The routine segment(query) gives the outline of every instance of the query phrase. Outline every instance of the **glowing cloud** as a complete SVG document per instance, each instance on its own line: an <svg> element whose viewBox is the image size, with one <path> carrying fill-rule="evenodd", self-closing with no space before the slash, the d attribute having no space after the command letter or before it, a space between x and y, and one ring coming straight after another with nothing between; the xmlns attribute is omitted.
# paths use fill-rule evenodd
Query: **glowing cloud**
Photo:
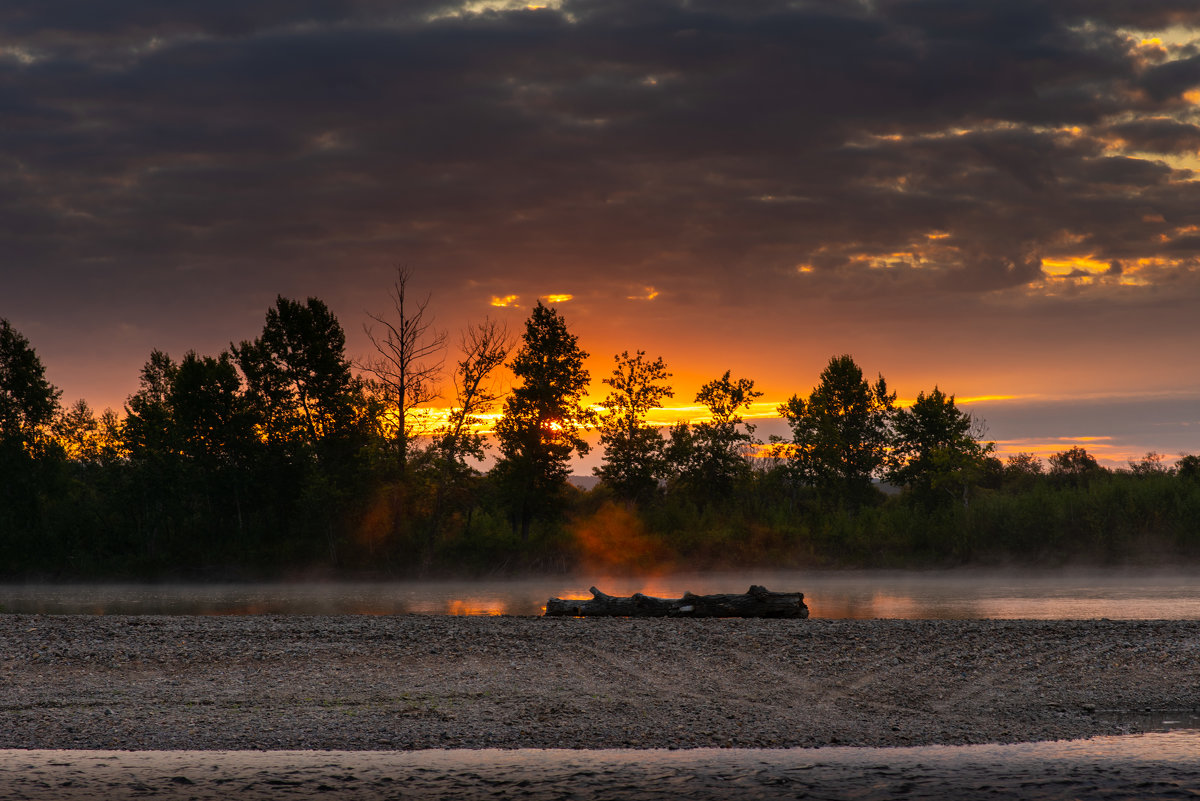
<svg viewBox="0 0 1200 801"><path fill-rule="evenodd" d="M1043 258L1041 261L1043 274L1053 277L1065 277L1080 274L1097 275L1107 273L1110 269L1110 265L1106 262L1100 261L1088 256L1082 257L1071 257L1060 259Z"/></svg>
<svg viewBox="0 0 1200 801"><path fill-rule="evenodd" d="M643 294L637 295L631 295L627 296L627 299L632 300L652 301L660 295L659 291L652 286L645 286L643 289Z"/></svg>
<svg viewBox="0 0 1200 801"><path fill-rule="evenodd" d="M491 305L494 307L509 308L514 308L518 306L519 296L514 294L501 297L495 295L491 300Z"/></svg>
<svg viewBox="0 0 1200 801"><path fill-rule="evenodd" d="M546 296L545 300L549 303L563 303L573 300L573 294L552 294Z"/></svg>

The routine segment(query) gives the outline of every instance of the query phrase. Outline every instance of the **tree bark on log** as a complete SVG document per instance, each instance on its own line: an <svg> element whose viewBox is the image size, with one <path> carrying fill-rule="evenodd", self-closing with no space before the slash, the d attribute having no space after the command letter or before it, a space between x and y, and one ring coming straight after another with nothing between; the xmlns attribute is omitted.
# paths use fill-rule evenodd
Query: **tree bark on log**
<svg viewBox="0 0 1200 801"><path fill-rule="evenodd" d="M628 597L618 597L607 595L594 587L590 588L593 598L589 600L552 598L547 601L545 616L693 617L698 618L721 617L788 618L808 618L810 609L804 604L804 593L771 592L759 585L752 585L746 594L695 595L687 591L680 599L657 598L638 593Z"/></svg>

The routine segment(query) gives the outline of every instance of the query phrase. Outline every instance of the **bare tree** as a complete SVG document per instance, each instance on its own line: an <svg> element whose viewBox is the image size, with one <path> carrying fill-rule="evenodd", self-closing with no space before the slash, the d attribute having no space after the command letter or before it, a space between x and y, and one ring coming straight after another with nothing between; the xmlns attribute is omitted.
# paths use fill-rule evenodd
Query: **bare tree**
<svg viewBox="0 0 1200 801"><path fill-rule="evenodd" d="M372 374L385 402L395 410L394 439L401 476L406 472L413 439L421 433L421 427L417 424L413 410L440 397L438 386L443 370L446 333L433 327L433 319L427 312L429 296L415 301L407 295L411 272L407 267L399 266L389 296L393 306L390 314L367 314L379 328L369 324L363 326L377 354L359 365Z"/></svg>
<svg viewBox="0 0 1200 801"><path fill-rule="evenodd" d="M483 438L475 429L481 417L493 409L504 394L503 389L494 378L495 371L505 362L515 343L506 326L490 318L462 332L460 343L462 358L458 363L453 378L455 389L455 404L439 437L438 445L446 461L462 463L468 456L481 460L483 456Z"/></svg>
<svg viewBox="0 0 1200 801"><path fill-rule="evenodd" d="M448 497L455 495L471 471L465 462L469 458L483 460L486 442L478 428L483 416L494 409L504 393L504 387L494 374L504 363L516 343L503 324L486 319L462 332L460 343L462 356L454 371L455 404L435 439L434 449L438 458L439 474L426 539L426 559L431 558L433 545L444 516Z"/></svg>

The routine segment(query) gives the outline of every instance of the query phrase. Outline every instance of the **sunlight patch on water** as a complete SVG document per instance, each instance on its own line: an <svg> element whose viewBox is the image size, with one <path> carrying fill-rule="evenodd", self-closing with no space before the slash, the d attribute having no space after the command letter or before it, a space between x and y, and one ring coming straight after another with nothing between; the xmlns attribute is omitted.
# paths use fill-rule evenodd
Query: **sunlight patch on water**
<svg viewBox="0 0 1200 801"><path fill-rule="evenodd" d="M813 618L846 619L1155 619L1200 620L1200 585L1191 573L1138 571L1014 572L964 570L936 572L904 571L763 571L732 573L682 574L648 577L610 576L552 577L518 580L142 585L0 585L0 612L16 613L77 614L304 614L308 615L361 614L540 615L548 598L590 598L591 585L615 596L639 592L660 597L680 597L686 590L699 594L745 592L752 583L780 592L803 592Z"/></svg>

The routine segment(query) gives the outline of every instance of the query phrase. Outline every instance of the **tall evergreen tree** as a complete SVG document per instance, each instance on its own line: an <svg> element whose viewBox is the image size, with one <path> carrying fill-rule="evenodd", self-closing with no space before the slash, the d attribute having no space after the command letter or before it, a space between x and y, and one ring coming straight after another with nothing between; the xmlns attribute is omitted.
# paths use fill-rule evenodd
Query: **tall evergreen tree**
<svg viewBox="0 0 1200 801"><path fill-rule="evenodd" d="M510 505L514 527L527 539L532 518L545 511L561 498L569 472L569 461L574 453L587 454L590 445L582 438L582 430L591 423L592 415L582 402L591 377L583 364L588 355L578 345L577 337L569 332L565 321L557 312L539 301L527 321L521 345L510 366L518 383L503 403L503 414L496 428L500 457L494 469Z"/></svg>

